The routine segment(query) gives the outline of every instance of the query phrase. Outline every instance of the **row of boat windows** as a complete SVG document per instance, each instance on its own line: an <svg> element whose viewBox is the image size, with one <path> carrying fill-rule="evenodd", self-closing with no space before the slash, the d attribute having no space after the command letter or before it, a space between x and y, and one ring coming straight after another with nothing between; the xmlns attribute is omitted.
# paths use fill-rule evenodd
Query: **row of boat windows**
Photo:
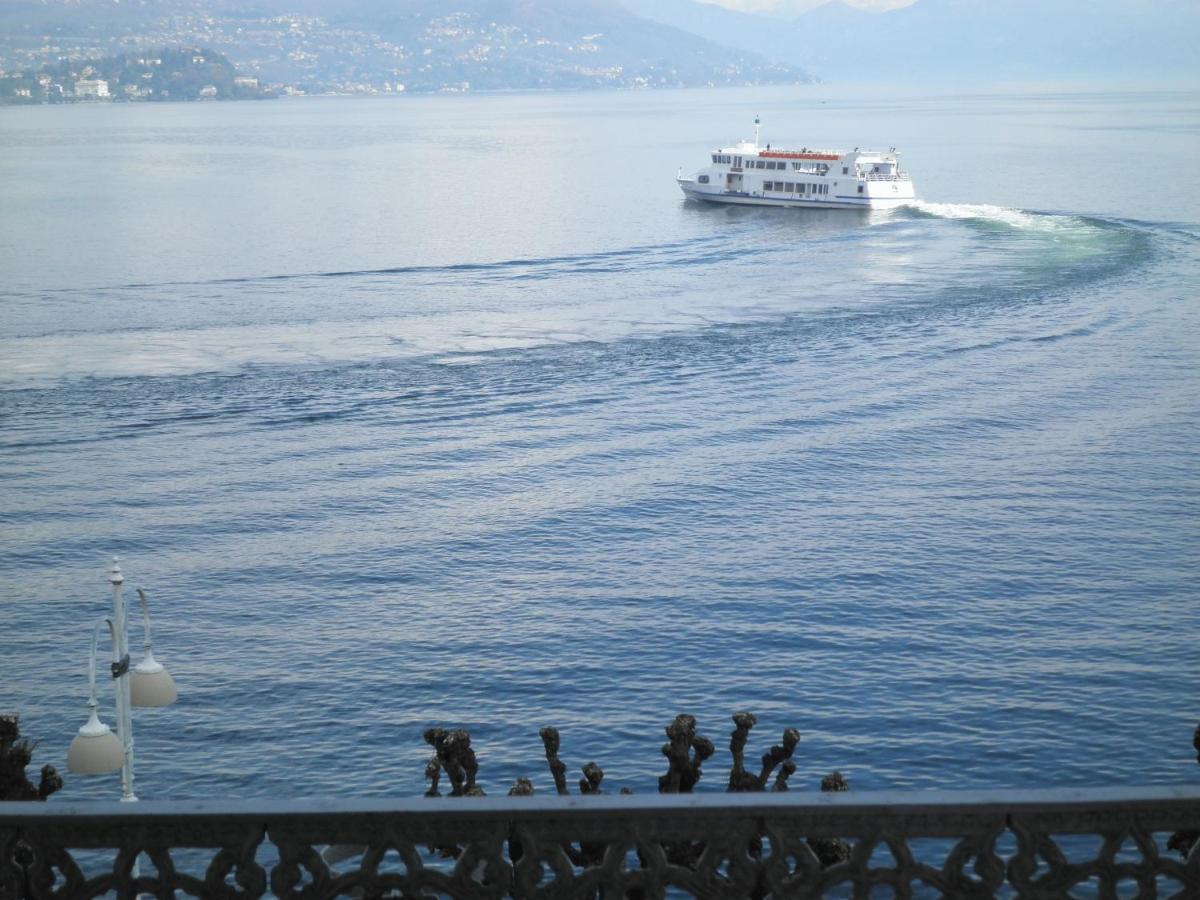
<svg viewBox="0 0 1200 900"><path fill-rule="evenodd" d="M776 170L786 170L787 166L786 162L769 160L755 159L747 159L742 164L746 168L752 168ZM713 154L711 159L715 163L720 163L729 164L733 162L733 157L725 155Z"/></svg>
<svg viewBox="0 0 1200 900"><path fill-rule="evenodd" d="M763 191L770 191L791 193L828 194L829 184L813 184L786 182L776 182L768 181L764 183Z"/></svg>
<svg viewBox="0 0 1200 900"><path fill-rule="evenodd" d="M746 159L743 164L745 168L752 168L772 170L787 170L787 162L781 161L755 159ZM818 174L825 174L830 167L826 164L818 164L814 167L811 163L792 162L792 168L796 171L808 170ZM733 156L718 154L712 154L713 163L724 164L732 164L734 160ZM842 174L847 174L848 170L844 168ZM742 162L739 156L738 161Z"/></svg>

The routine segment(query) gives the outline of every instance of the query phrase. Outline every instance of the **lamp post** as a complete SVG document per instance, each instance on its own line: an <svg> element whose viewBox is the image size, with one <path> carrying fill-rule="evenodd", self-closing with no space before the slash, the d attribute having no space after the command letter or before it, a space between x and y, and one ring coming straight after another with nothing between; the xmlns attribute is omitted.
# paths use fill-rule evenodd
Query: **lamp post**
<svg viewBox="0 0 1200 900"><path fill-rule="evenodd" d="M131 671L126 625L128 611L123 591L124 580L118 558L114 556L109 575L113 596L113 615L97 622L93 630L89 677L89 718L72 741L68 753L68 769L79 774L103 774L120 770L122 774L122 801L131 802L138 800L134 791L134 743L132 731L132 706L157 707L170 705L177 697L176 687L170 673L153 657L147 596L141 588L137 590L143 615L144 635L144 657ZM116 735L100 720L97 711L96 672L98 646L101 630L106 627L109 632L112 649L111 675L115 683L117 730Z"/></svg>

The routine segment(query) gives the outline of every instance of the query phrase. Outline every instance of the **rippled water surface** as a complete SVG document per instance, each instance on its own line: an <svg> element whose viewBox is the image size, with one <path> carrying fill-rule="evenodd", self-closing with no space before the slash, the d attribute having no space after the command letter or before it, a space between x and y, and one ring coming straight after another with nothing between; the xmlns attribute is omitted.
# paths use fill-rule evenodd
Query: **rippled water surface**
<svg viewBox="0 0 1200 900"><path fill-rule="evenodd" d="M84 712L89 624L108 608L104 569L112 552L154 601L156 648L181 685L178 705L137 715L139 793L144 797L370 795L420 792L428 725L469 727L490 793L527 774L548 789L537 729L557 724L569 766L598 760L612 785L653 790L664 723L686 710L721 747L735 709L756 711L755 754L791 725L802 731L796 786L839 767L856 788L1171 783L1196 779L1189 738L1200 713L1200 376L1200 169L1155 172L1153 161L1195 159L1200 97L1184 94L868 97L810 86L804 89L8 109L0 117L0 384L4 607L0 635L0 709L16 708L43 761L59 764ZM672 179L742 133L759 112L774 144L899 146L923 201L888 213L716 208L685 203ZM61 797L115 796L115 780L71 777ZM702 786L721 787L723 753Z"/></svg>

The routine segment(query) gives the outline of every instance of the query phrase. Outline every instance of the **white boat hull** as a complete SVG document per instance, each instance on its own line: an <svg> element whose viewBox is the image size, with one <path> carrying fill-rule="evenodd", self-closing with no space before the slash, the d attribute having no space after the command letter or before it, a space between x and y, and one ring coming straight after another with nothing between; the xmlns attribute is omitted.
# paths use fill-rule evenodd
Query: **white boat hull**
<svg viewBox="0 0 1200 900"><path fill-rule="evenodd" d="M715 190L697 185L694 179L676 179L687 199L711 203L757 206L813 208L818 209L883 209L894 208L908 204L915 199L911 190L899 191L893 196L871 196L857 197L853 196L821 198L771 197L758 193Z"/></svg>

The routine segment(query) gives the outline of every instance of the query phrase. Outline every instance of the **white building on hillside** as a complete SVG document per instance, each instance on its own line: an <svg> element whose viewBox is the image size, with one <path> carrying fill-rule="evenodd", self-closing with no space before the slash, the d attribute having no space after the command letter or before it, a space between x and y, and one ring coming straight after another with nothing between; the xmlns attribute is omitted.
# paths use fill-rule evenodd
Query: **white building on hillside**
<svg viewBox="0 0 1200 900"><path fill-rule="evenodd" d="M75 96L83 98L106 98L111 97L107 81L101 79L83 79L76 82L74 88Z"/></svg>

